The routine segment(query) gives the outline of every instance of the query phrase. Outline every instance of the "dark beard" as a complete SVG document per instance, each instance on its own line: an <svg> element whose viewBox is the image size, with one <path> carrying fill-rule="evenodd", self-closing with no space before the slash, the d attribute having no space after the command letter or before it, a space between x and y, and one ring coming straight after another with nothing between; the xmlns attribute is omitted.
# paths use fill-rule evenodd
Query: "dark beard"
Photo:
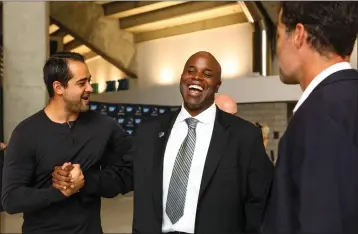
<svg viewBox="0 0 358 234"><path fill-rule="evenodd" d="M67 109L71 112L76 113L85 112L89 110L89 106L85 105L84 106L81 102L79 103L75 103L67 102Z"/></svg>

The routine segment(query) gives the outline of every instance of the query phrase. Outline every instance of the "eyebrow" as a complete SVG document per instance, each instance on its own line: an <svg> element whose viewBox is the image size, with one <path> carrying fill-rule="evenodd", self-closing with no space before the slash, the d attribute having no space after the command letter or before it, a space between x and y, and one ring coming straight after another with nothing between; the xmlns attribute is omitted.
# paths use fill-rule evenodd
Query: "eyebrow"
<svg viewBox="0 0 358 234"><path fill-rule="evenodd" d="M208 71L213 72L211 69L207 68L205 68L204 71ZM187 67L190 68L194 68L195 70L195 66L191 65Z"/></svg>
<svg viewBox="0 0 358 234"><path fill-rule="evenodd" d="M77 83L88 80L92 79L91 78L91 76L87 77L81 79L76 82Z"/></svg>

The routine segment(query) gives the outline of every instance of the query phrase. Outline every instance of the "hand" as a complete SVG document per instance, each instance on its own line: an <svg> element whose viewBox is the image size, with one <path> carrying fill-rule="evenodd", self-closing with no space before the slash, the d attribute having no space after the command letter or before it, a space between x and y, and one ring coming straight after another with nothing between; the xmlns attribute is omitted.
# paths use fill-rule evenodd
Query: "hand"
<svg viewBox="0 0 358 234"><path fill-rule="evenodd" d="M81 169L79 164L73 164L74 169L70 171L73 183L73 186L70 186L70 188L64 191L62 191L64 195L68 197L69 196L79 191L84 185L84 176Z"/></svg>
<svg viewBox="0 0 358 234"><path fill-rule="evenodd" d="M82 173L82 171L79 164L75 164L71 165L69 162L69 164L65 164L60 168L62 169L58 169L58 173L54 173L54 179L53 186L58 189L67 197L68 197L77 192L79 192L79 189L83 187L84 185L84 177ZM59 174L60 173L62 173L61 178ZM62 175L66 174L66 176ZM71 170L67 169L70 168Z"/></svg>
<svg viewBox="0 0 358 234"><path fill-rule="evenodd" d="M63 166L56 166L54 171L52 174L53 187L54 187L60 190L66 190L67 188L74 187L73 183L75 181L74 180L71 175L71 172L74 168L74 166L69 163L64 163Z"/></svg>
<svg viewBox="0 0 358 234"><path fill-rule="evenodd" d="M0 150L2 150L6 149L7 145L6 143L2 142L0 142Z"/></svg>
<svg viewBox="0 0 358 234"><path fill-rule="evenodd" d="M72 169L70 173L73 180L73 184L74 183L78 182L81 178L80 178L82 174L82 171L79 164L73 164L73 168L74 166L73 171Z"/></svg>

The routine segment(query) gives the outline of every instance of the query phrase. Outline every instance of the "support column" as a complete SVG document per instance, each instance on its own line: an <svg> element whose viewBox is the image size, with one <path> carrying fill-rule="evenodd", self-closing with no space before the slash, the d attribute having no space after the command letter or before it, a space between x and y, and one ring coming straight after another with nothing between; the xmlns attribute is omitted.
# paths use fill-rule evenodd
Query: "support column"
<svg viewBox="0 0 358 234"><path fill-rule="evenodd" d="M46 90L42 76L42 70L44 63L48 56L49 32L49 24L48 3L44 2L15 2L9 1L3 3L3 19L4 73L4 130L5 140L8 140L13 130L17 124L32 114L44 107L46 103Z"/></svg>
<svg viewBox="0 0 358 234"><path fill-rule="evenodd" d="M46 88L43 82L42 69L48 54L49 34L49 21L48 2L25 2L3 1L3 46L4 62L3 101L4 105L3 108L4 140L8 141L14 128L23 120L43 108L47 101L47 97ZM21 233L22 219L21 215L10 216L2 213L1 222L1 233Z"/></svg>

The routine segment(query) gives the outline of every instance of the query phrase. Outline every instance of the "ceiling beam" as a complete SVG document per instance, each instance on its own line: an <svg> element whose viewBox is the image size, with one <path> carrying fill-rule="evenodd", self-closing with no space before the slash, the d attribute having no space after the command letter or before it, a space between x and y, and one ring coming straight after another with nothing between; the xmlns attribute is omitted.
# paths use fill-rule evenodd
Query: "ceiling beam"
<svg viewBox="0 0 358 234"><path fill-rule="evenodd" d="M59 30L59 27L58 26L54 24L50 24L49 27L49 33L51 34Z"/></svg>
<svg viewBox="0 0 358 234"><path fill-rule="evenodd" d="M144 13L164 8L180 4L186 2L184 1L129 1L123 2L119 1L115 1L107 4L104 4L103 7L105 16L116 18L120 19L121 18L127 17Z"/></svg>
<svg viewBox="0 0 358 234"><path fill-rule="evenodd" d="M51 34L50 33L51 36L62 37L66 36L68 34L64 29L60 27L58 30Z"/></svg>
<svg viewBox="0 0 358 234"><path fill-rule="evenodd" d="M92 51L91 50L91 49L85 45L83 43L81 46L74 48L76 49L71 50L71 52L78 53L82 55L86 54Z"/></svg>
<svg viewBox="0 0 358 234"><path fill-rule="evenodd" d="M162 23L168 20L176 20L179 22L185 21L188 17L186 16L192 16L198 14L202 17L195 17L200 19L205 16L210 18L214 18L219 16L210 16L209 11L217 9L217 14L224 14L220 8L230 6L228 7L236 6L241 9L240 5L236 2L230 1L223 1L219 2L209 1L207 2L189 2L181 4L176 6L168 7L163 9L145 13L138 15L120 19L120 23L121 29L125 29L131 32L138 32L142 31L151 24L155 24ZM165 25L162 27L166 27L169 25Z"/></svg>
<svg viewBox="0 0 358 234"><path fill-rule="evenodd" d="M73 50L78 47L84 44L80 41L75 39L73 40L68 43L64 45L64 51L69 51Z"/></svg>
<svg viewBox="0 0 358 234"><path fill-rule="evenodd" d="M94 1L94 3L99 4L101 5L110 3L112 1Z"/></svg>
<svg viewBox="0 0 358 234"><path fill-rule="evenodd" d="M87 53L86 52L83 56L85 57L85 61L86 60L93 58L97 56L99 56L99 55L92 51L91 51Z"/></svg>
<svg viewBox="0 0 358 234"><path fill-rule="evenodd" d="M141 33L135 35L136 43L168 37L189 33L205 30L226 26L236 24L247 22L246 16L243 12L238 14L224 16L212 19L204 20L192 23L186 24L154 31L147 32Z"/></svg>

